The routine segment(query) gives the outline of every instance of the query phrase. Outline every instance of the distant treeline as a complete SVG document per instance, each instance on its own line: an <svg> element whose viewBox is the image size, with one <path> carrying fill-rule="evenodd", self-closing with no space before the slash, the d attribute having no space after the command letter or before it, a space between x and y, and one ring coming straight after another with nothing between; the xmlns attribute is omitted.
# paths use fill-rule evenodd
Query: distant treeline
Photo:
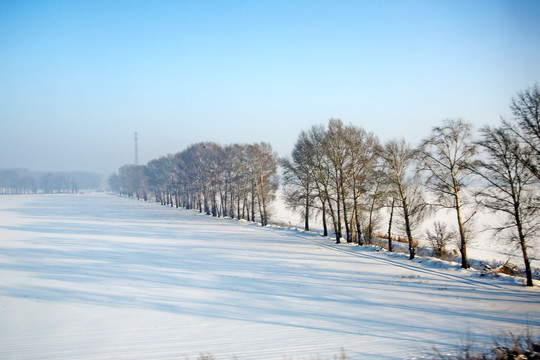
<svg viewBox="0 0 540 360"><path fill-rule="evenodd" d="M9 194L28 194L45 193L49 194L66 193L76 193L82 189L89 190L100 189L102 182L102 175L88 172L34 172L24 169L0 169L0 194L4 195Z"/></svg>

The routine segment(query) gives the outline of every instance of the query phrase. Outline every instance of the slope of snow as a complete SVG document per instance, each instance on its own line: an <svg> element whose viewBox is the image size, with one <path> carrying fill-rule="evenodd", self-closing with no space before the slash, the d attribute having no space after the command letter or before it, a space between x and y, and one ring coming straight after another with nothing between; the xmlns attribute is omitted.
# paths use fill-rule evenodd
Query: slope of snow
<svg viewBox="0 0 540 360"><path fill-rule="evenodd" d="M201 353L212 353L216 359L332 358L342 347L351 359L409 359L434 346L446 350L471 336L478 342L490 342L492 335L508 330L519 332L527 325L533 330L540 331L540 293L538 287L526 288L511 278L479 278L476 272L452 267L445 269L409 261L405 257L354 247L333 245L331 240L312 234L269 228L228 219L216 219L191 211L174 209L105 194L1 196L0 204L0 359L52 358L57 359L115 359L196 358Z"/></svg>
<svg viewBox="0 0 540 360"><path fill-rule="evenodd" d="M518 243L509 241L502 235L497 236L490 230L502 224L505 214L489 212L479 207L473 219L473 232L469 234L467 249L469 260L473 263L485 262L495 266L508 261L524 270L523 255ZM425 230L433 230L434 221L439 221L448 225L448 231L452 230L457 233L456 216L454 210L442 209L427 217L422 223L419 230L414 234L421 247L429 249L430 245L426 238ZM303 229L304 221L301 215L287 207L283 198L283 192L279 190L275 200L272 204L273 208L272 221L285 226ZM528 255L532 268L540 269L540 249L538 239L528 238ZM387 233L389 215L387 209L382 209L379 214L378 227L374 233ZM310 217L310 228L317 232L322 233L322 222L320 213ZM398 228L400 219L396 212L393 225L394 235L399 235L405 238L406 234ZM449 250L453 249L458 255L455 261L461 261L458 249L458 238L447 245ZM328 225L331 230L331 224Z"/></svg>

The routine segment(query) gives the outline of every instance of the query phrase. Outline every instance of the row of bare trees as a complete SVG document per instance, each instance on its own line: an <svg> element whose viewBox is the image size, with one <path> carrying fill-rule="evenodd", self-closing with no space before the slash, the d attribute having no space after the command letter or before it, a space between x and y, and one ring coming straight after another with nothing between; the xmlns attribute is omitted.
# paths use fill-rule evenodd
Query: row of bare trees
<svg viewBox="0 0 540 360"><path fill-rule="evenodd" d="M414 232L427 209L427 204L422 196L420 184L413 168L417 154L404 140L392 140L381 146L376 136L357 126L344 124L340 119L330 119L327 126L312 126L309 130L301 132L295 145L291 157L280 161L284 171L283 183L284 187L284 197L288 205L301 211L304 217L304 228L309 231L309 218L315 213L319 213L322 220L324 236L328 235L328 221L338 244L343 237L349 243L371 243L375 230L380 224L380 210L384 207L390 207L391 219L388 230L391 234L395 208L401 208L402 230L408 235L410 258L414 259L416 244ZM389 249L393 248L391 235L389 237Z"/></svg>
<svg viewBox="0 0 540 360"><path fill-rule="evenodd" d="M476 134L470 124L460 119L445 120L415 147L403 139L395 139L380 143L376 135L354 125L347 125L338 119L330 119L326 126L316 125L300 133L290 157L279 160L283 173L283 197L288 206L303 213L305 230L310 230L310 220L318 216L321 220L325 237L332 231L338 244L344 239L349 243L370 244L386 219L389 251L393 251L392 234L396 226L407 239L410 260L416 256L420 226L428 214L435 210L446 209L454 213L454 231L449 235L439 223L429 235L441 243L452 237L456 239L463 269L470 267L466 248L472 236L473 218L480 206L499 214L500 224L493 229L520 247L523 255L528 285L532 285L532 273L527 249L530 242L536 240L540 224L539 216L540 150L539 87L536 85L518 94L511 104L513 118L493 127L486 126ZM277 155L267 143L222 146L211 142L193 144L182 152L156 159L143 166L125 165L109 178L110 187L122 194L147 200L151 198L165 205L195 209L210 215L234 217L268 224L270 215L269 205L278 187Z"/></svg>
<svg viewBox="0 0 540 360"><path fill-rule="evenodd" d="M523 254L528 285L532 285L532 274L526 245L537 238L539 224L540 146L539 87L536 85L518 94L512 101L511 109L514 116L512 120L503 120L498 126L482 128L477 137L469 123L459 119L443 121L415 148L402 139L391 140L381 145L375 135L357 126L344 124L338 119L330 119L327 126L313 126L299 135L290 158L282 159L284 194L285 202L294 209L300 210L304 218L304 228L309 231L309 220L318 213L322 221L324 235L328 235L329 222L338 243L344 238L348 242L371 243L375 227L380 229L381 209L388 209L388 247L392 252L392 227L395 222L408 239L409 255L411 259L415 257L419 227L428 212L438 209L449 209L455 213L456 236L463 269L469 267L467 245L471 236L473 218L480 205L500 214L501 223L493 230L518 244Z"/></svg>
<svg viewBox="0 0 540 360"><path fill-rule="evenodd" d="M33 194L37 193L38 189L38 180L29 174L20 174L15 170L6 169L0 171L0 194Z"/></svg>
<svg viewBox="0 0 540 360"><path fill-rule="evenodd" d="M211 142L202 142L190 146L186 149L173 155L168 155L152 160L143 166L125 165L109 178L109 186L121 194L146 200L150 198L165 205L195 209L213 216L224 216L254 221L259 220L263 226L268 224L271 213L269 204L274 199L278 184L277 170L278 158L270 144L264 142L244 145L236 144L224 146Z"/></svg>
<svg viewBox="0 0 540 360"><path fill-rule="evenodd" d="M80 182L75 173L46 173L42 175L36 175L25 169L5 169L0 171L0 195L29 194L44 193L49 194L72 193L78 193L80 186ZM94 182L95 188L99 187L100 179Z"/></svg>

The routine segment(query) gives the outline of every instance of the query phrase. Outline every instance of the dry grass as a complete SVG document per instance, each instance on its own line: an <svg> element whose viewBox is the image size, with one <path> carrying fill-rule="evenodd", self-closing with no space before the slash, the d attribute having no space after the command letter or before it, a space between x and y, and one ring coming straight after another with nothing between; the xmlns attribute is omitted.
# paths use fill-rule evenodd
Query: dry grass
<svg viewBox="0 0 540 360"><path fill-rule="evenodd" d="M408 243L408 238L406 237L397 236L393 236L390 238L394 241L400 242L403 243ZM373 237L378 238L386 239L387 240L389 239L388 234L373 234Z"/></svg>
<svg viewBox="0 0 540 360"><path fill-rule="evenodd" d="M540 360L540 338L532 335L528 328L522 335L516 335L510 332L494 338L492 347L487 349L481 349L471 341L465 342L455 354L442 354L439 350L435 349L435 355L432 359L451 360Z"/></svg>
<svg viewBox="0 0 540 360"><path fill-rule="evenodd" d="M346 354L344 349L342 348L341 347L340 353L335 355L334 354L333 360L347 360L349 359ZM210 353L206 354L202 353L197 357L197 360L215 360L215 357ZM303 357L300 359L305 360L325 360L318 356L313 356L307 355L307 357ZM284 360L293 360L295 359L291 358L283 357ZM232 360L239 360L235 355ZM189 357L186 357L185 360L190 360Z"/></svg>

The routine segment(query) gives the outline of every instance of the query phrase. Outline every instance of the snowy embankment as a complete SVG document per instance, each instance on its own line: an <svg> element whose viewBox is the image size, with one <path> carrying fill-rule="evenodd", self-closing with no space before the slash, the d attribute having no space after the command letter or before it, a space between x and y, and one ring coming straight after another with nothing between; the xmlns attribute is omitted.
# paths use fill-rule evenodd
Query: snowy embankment
<svg viewBox="0 0 540 360"><path fill-rule="evenodd" d="M331 359L343 347L351 359L400 359L413 357L434 345L444 350L472 336L476 341L490 343L492 335L508 330L519 332L527 325L534 331L540 330L540 292L538 287L526 288L511 278L480 278L475 270L439 269L398 257L357 247L337 246L317 235L269 228L228 219L217 219L191 211L174 209L105 194L68 195L1 196L0 204L0 359L55 358L73 359L118 358L141 359L197 357L199 353L213 353L216 359L269 359L322 357Z"/></svg>
<svg viewBox="0 0 540 360"><path fill-rule="evenodd" d="M487 264L494 268L507 262L524 270L523 255L518 242L511 242L503 235L497 235L490 229L502 225L504 214L490 212L484 209L476 209L476 214L473 219L473 228L469 234L467 250L469 260L472 266L481 268L483 264ZM457 235L457 230L455 210L447 209L442 209L427 217L422 223L419 230L415 232L415 238L419 243L419 247L430 253L431 247L425 235L426 230L433 230L435 220L448 225L448 229L454 231ZM284 227L303 229L304 220L300 214L287 207L282 197L282 192L278 190L278 195L272 205L272 221ZM538 273L540 266L540 244L537 238L528 238L528 251L529 259L534 270ZM380 234L387 234L388 216L387 209L382 209L378 215L377 227L374 232ZM322 233L322 222L320 212L310 218L310 228L315 232ZM458 239L456 234L456 238L447 245L447 250L453 250L456 255L455 261L461 263L461 256L458 249ZM399 229L400 218L397 214L394 218L393 234L406 238L405 232ZM407 254L408 250L407 244L402 244L401 247ZM399 247L399 243L394 242L394 245Z"/></svg>

